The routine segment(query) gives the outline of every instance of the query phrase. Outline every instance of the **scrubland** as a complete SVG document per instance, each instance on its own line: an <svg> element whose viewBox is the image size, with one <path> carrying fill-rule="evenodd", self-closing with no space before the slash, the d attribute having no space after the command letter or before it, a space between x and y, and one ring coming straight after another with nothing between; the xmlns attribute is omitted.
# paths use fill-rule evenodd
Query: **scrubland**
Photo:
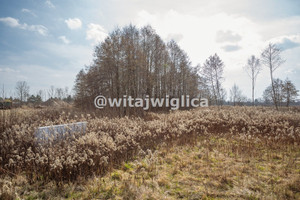
<svg viewBox="0 0 300 200"><path fill-rule="evenodd" d="M1 111L0 116L0 199L300 199L300 112L298 108L288 109L277 111L271 108L261 107L210 107L183 111L178 111L167 113L146 113L143 118L134 117L114 118L98 117L93 113L88 114L70 109L15 110L7 111ZM87 120L88 126L86 133L77 133L67 134L62 140L58 135L42 142L35 138L34 133L37 127L75 122Z"/></svg>

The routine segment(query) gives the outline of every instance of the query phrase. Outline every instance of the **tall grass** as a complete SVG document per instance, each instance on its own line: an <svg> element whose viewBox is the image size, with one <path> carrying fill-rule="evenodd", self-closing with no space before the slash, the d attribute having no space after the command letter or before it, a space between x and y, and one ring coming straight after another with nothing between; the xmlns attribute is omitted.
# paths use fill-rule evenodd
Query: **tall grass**
<svg viewBox="0 0 300 200"><path fill-rule="evenodd" d="M124 161L128 160L149 149L155 149L159 143L168 147L174 144L195 144L196 139L212 134L225 137L237 137L246 144L262 143L271 147L277 148L286 144L299 145L300 141L300 113L293 111L279 112L269 108L237 107L227 107L221 108L212 107L208 108L201 108L188 111L177 111L166 114L149 113L143 118L119 118L111 119L88 114L82 114L69 110L27 110L12 111L9 115L4 114L9 120L1 120L2 128L0 139L0 173L10 175L24 173L30 181L42 180L54 180L58 182L75 180L79 177L87 177L94 174L102 174ZM37 127L58 124L77 122L78 121L88 121L88 126L86 134L72 133L63 140L57 140L55 136L50 138L46 144L39 143L33 135ZM244 148L247 154L249 148Z"/></svg>

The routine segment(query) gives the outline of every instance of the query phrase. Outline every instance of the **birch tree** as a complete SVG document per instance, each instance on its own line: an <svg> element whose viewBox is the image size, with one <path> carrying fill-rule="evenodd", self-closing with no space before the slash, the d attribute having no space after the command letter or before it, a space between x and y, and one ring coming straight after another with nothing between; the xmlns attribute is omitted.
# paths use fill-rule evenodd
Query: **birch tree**
<svg viewBox="0 0 300 200"><path fill-rule="evenodd" d="M275 44L269 43L269 44L263 51L261 55L261 62L269 69L271 81L272 90L273 98L273 102L277 110L278 110L278 102L276 96L276 94L274 82L274 71L280 67L285 61L281 58L281 51Z"/></svg>
<svg viewBox="0 0 300 200"><path fill-rule="evenodd" d="M252 101L253 107L255 104L255 85L256 79L261 70L262 69L260 64L260 60L253 55L248 59L247 66L246 64L245 69L251 80L252 88Z"/></svg>

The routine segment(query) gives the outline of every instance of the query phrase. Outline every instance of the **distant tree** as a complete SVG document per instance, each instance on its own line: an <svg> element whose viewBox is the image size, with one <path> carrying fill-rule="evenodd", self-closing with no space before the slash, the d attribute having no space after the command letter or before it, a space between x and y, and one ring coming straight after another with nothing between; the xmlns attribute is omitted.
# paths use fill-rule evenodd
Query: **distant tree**
<svg viewBox="0 0 300 200"><path fill-rule="evenodd" d="M272 86L269 86L264 90L263 95L263 99L265 104L269 104L274 103L273 101Z"/></svg>
<svg viewBox="0 0 300 200"><path fill-rule="evenodd" d="M62 99L64 98L64 92L63 88L56 88L55 93L55 97L61 100Z"/></svg>
<svg viewBox="0 0 300 200"><path fill-rule="evenodd" d="M283 89L284 98L286 103L286 106L289 107L290 103L294 101L297 98L298 94L299 91L297 90L295 86L290 80L286 79L284 82Z"/></svg>
<svg viewBox="0 0 300 200"><path fill-rule="evenodd" d="M35 103L35 96L34 95L30 95L32 96L28 97L27 101L29 102L27 103Z"/></svg>
<svg viewBox="0 0 300 200"><path fill-rule="evenodd" d="M264 100L261 96L260 98L256 98L255 101L255 105L262 104L264 103Z"/></svg>
<svg viewBox="0 0 300 200"><path fill-rule="evenodd" d="M36 103L41 103L42 101L42 97L40 95L36 95Z"/></svg>
<svg viewBox="0 0 300 200"><path fill-rule="evenodd" d="M63 100L69 103L73 102L73 99L71 95L69 95Z"/></svg>
<svg viewBox="0 0 300 200"><path fill-rule="evenodd" d="M284 84L282 80L278 79L274 79L273 84L272 84L266 88L263 94L263 97L266 103L272 102L275 103L276 101L277 105L277 106L281 106L284 100ZM274 94L273 92L274 90Z"/></svg>
<svg viewBox="0 0 300 200"><path fill-rule="evenodd" d="M74 90L75 94L74 99L75 105L79 107L94 106L93 102L94 98L100 94L107 97L114 98L121 98L125 95L135 98L143 98L147 96L151 98L163 98L167 95L171 98L179 97L182 95L188 95L195 98L199 93L198 87L199 77L197 69L193 67L187 55L173 39L166 44L150 25L140 28L130 25L121 29L117 28L101 43L95 49L95 58L92 64L79 72L76 78ZM119 108L114 109L119 116L136 113L139 110L121 105Z"/></svg>
<svg viewBox="0 0 300 200"><path fill-rule="evenodd" d="M44 95L44 91L42 90L40 90L36 93L38 94L36 95L41 97L41 102L43 99Z"/></svg>
<svg viewBox="0 0 300 200"><path fill-rule="evenodd" d="M285 102L285 105L288 107L292 101L293 102L294 102L298 95L298 91L295 86L291 81L287 79L284 81L283 81L279 79L275 79L274 82L275 100L277 101L278 105L278 106L282 106ZM272 86L270 86L265 90L264 95L264 99L268 101L272 100L274 103L274 96L272 92Z"/></svg>
<svg viewBox="0 0 300 200"><path fill-rule="evenodd" d="M254 92L256 79L258 75L261 70L260 60L253 55L248 59L247 66L246 64L245 69L247 73L251 79L252 85L252 102L253 106L255 105L254 96L255 95Z"/></svg>
<svg viewBox="0 0 300 200"><path fill-rule="evenodd" d="M86 74L83 69L77 74L74 87L75 93L75 97L76 105L79 107L83 108L87 106L87 104L86 99L87 99L89 95L87 94L86 85L87 87L86 80Z"/></svg>
<svg viewBox="0 0 300 200"><path fill-rule="evenodd" d="M5 88L3 83L1 90L1 95L2 99L5 99L6 97Z"/></svg>
<svg viewBox="0 0 300 200"><path fill-rule="evenodd" d="M233 104L235 107L235 105L239 105L243 102L247 101L247 99L242 93L242 92L239 87L235 84L234 84L232 88L230 90L230 100Z"/></svg>
<svg viewBox="0 0 300 200"><path fill-rule="evenodd" d="M222 61L218 55L216 54L214 55L209 57L205 62L202 68L202 73L209 86L213 97L214 103L218 105L222 103L223 101L225 92L224 91L222 88L223 73L224 65Z"/></svg>
<svg viewBox="0 0 300 200"><path fill-rule="evenodd" d="M265 66L269 68L271 80L271 84L273 97L272 99L273 99L276 109L278 110L278 104L276 96L275 86L274 82L273 73L278 67L284 63L284 61L281 57L281 51L275 44L269 43L269 44L263 51L261 55L261 61Z"/></svg>
<svg viewBox="0 0 300 200"><path fill-rule="evenodd" d="M51 99L55 97L55 88L52 84L50 87L50 89L48 89L48 98Z"/></svg>
<svg viewBox="0 0 300 200"><path fill-rule="evenodd" d="M220 97L219 104L223 105L226 101L227 96L227 92L225 88L221 87L220 92Z"/></svg>
<svg viewBox="0 0 300 200"><path fill-rule="evenodd" d="M62 98L67 99L69 95L69 89L70 88L66 87L64 89L64 97Z"/></svg>
<svg viewBox="0 0 300 200"><path fill-rule="evenodd" d="M35 104L33 105L40 104L42 101L42 99L40 95L35 95L37 96L32 95L28 98L27 102L30 103Z"/></svg>
<svg viewBox="0 0 300 200"><path fill-rule="evenodd" d="M28 82L22 81L18 81L20 82L17 82L15 90L16 90L16 94L21 103L25 101L26 101L26 100L29 95L29 87L27 83Z"/></svg>
<svg viewBox="0 0 300 200"><path fill-rule="evenodd" d="M199 76L198 81L198 89L200 93L200 98L207 98L209 102L209 104L211 104L213 100L213 96L210 89L208 84L208 80L204 77L203 76Z"/></svg>

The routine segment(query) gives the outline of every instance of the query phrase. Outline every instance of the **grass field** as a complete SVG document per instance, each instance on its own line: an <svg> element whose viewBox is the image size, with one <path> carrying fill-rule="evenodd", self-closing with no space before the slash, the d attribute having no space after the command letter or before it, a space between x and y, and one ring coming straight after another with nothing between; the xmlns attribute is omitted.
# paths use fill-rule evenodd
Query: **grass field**
<svg viewBox="0 0 300 200"><path fill-rule="evenodd" d="M99 118L90 114L81 114L68 110L61 112L54 110L35 110L17 111L23 112L17 124L9 120L9 115L5 116L6 125L0 139L1 145L1 160L0 199L135 199L300 199L300 114L297 109L276 111L271 108L230 107L216 108L199 109L161 114L149 113L143 118L125 118L117 119ZM88 122L88 132L84 135L74 134L62 141L53 139L45 146L36 143L33 133L34 127L38 126L72 122L84 120ZM59 117L53 117L59 112Z"/></svg>

